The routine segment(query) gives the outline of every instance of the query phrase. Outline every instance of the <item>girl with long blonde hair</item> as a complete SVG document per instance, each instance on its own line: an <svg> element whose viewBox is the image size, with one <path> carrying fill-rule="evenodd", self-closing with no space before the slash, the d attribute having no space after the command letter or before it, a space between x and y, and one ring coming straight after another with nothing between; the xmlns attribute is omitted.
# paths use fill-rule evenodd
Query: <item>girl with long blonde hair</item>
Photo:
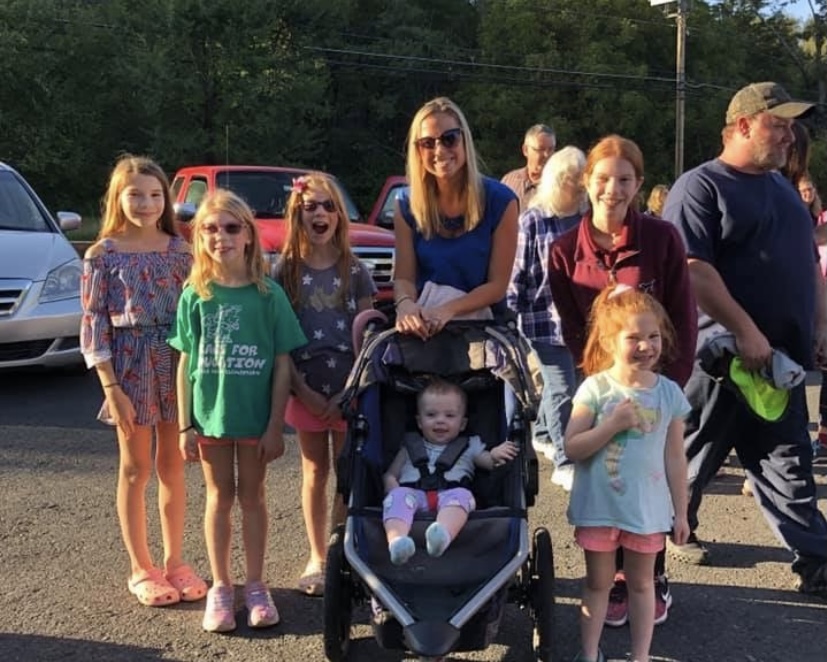
<svg viewBox="0 0 827 662"><path fill-rule="evenodd" d="M310 550L309 558L298 582L298 590L309 595L321 595L324 583L323 568L327 550L328 519L333 527L344 520L344 505L340 496L336 495L328 518L327 485L332 463L343 450L346 426L339 409L339 401L348 373L355 360L351 332L356 314L371 308L376 289L369 271L352 253L349 241L349 220L339 187L331 177L323 173L313 172L295 179L287 206L287 237L282 258L276 268L276 277L283 285L309 341L307 345L293 352L293 393L287 406L286 421L297 431L302 459L302 507Z"/></svg>
<svg viewBox="0 0 827 662"><path fill-rule="evenodd" d="M160 167L147 157L127 155L119 159L112 172L103 202L101 231L97 242L86 251L81 289L83 310L80 345L88 367L95 368L106 398L97 418L116 428L119 452L117 507L123 540L131 560L128 589L145 606L163 606L201 599L206 594L206 583L182 560L182 552L186 496L184 465L177 448L177 416L174 378L179 355L166 344L166 336L175 317L177 304L192 261L188 244L175 234L168 180ZM164 555L162 568L154 564L147 540L146 489L154 467L158 477L158 497Z"/></svg>
<svg viewBox="0 0 827 662"><path fill-rule="evenodd" d="M235 629L234 587L230 567L232 509L237 498L241 508L246 567L244 595L249 627L265 627L277 624L280 618L263 575L268 523L264 487L267 464L284 453L284 412L290 387L291 373L289 352L306 341L281 287L263 274L264 265L252 211L235 193L219 189L204 198L193 220L194 262L192 273L183 292L169 343L182 353L177 374L179 441L180 455L188 461L201 461L207 491L204 528L213 581L208 593L202 628L212 632L226 632Z"/></svg>

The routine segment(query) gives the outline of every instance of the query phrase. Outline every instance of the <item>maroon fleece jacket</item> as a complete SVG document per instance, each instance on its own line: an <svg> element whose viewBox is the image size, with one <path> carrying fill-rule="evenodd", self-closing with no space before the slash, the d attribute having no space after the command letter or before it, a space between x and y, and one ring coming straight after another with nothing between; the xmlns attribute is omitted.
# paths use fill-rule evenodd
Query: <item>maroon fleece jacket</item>
<svg viewBox="0 0 827 662"><path fill-rule="evenodd" d="M549 275L552 298L561 318L563 337L577 364L581 364L586 339L589 310L598 293L612 282L621 283L638 288L654 296L664 307L676 330L675 357L663 365L663 373L683 387L692 373L697 337L697 307L691 290L686 254L682 240L676 228L667 222L630 209L627 214L617 247L608 252L596 246L591 234L592 219L588 213L575 228L558 238L549 249Z"/></svg>

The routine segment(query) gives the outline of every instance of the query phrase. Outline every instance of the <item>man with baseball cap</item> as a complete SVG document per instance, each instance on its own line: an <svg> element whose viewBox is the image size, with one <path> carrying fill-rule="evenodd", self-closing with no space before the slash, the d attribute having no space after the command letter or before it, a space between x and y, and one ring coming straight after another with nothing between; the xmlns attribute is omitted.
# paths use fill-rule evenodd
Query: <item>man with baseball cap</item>
<svg viewBox="0 0 827 662"><path fill-rule="evenodd" d="M737 92L727 108L721 155L682 175L669 193L663 216L678 226L686 245L693 290L700 309L699 348L714 330L733 334L742 369L757 372L769 365L775 347L805 368L812 367L814 357L827 358L827 300L813 240L812 222L795 189L780 173L793 140L792 123L813 105L796 101L776 82L750 84ZM800 591L827 598L827 522L817 507L804 383L791 387L784 415L777 421L755 416L746 401L697 366L685 390L693 408L686 425L686 449L689 462L690 501L688 517L692 533L687 545L669 547L671 557L697 564L708 562L708 551L695 537L702 492L734 447L752 485L755 498L776 535L795 555L792 567Z"/></svg>

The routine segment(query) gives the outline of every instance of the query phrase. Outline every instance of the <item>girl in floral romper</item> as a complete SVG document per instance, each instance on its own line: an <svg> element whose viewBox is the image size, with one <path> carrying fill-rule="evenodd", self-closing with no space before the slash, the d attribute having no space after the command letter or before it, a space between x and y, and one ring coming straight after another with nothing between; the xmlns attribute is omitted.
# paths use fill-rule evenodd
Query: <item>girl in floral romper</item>
<svg viewBox="0 0 827 662"><path fill-rule="evenodd" d="M112 173L104 202L102 225L98 241L86 251L82 287L83 314L80 345L88 367L95 367L106 398L97 418L116 427L119 450L117 506L122 535L132 565L127 588L145 606L164 606L204 598L206 585L182 559L185 501L184 461L178 450L177 409L175 378L178 354L166 342L183 284L193 262L188 245L175 234L169 184L160 166L143 157L125 156L119 160ZM153 467L153 430L156 444L154 461L159 481L158 495L164 554L163 568L155 567L147 542L145 492Z"/></svg>

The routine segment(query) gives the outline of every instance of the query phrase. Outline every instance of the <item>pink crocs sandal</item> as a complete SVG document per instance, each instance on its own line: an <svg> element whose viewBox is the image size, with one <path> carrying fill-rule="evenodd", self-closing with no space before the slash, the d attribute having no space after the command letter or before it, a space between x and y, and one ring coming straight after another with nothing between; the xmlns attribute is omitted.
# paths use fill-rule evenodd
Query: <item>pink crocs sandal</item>
<svg viewBox="0 0 827 662"><path fill-rule="evenodd" d="M151 607L169 606L176 604L181 600L177 589L167 581L160 569L153 568L132 576L128 581L128 589L143 605Z"/></svg>
<svg viewBox="0 0 827 662"><path fill-rule="evenodd" d="M194 572L190 566L185 564L175 568L170 572L166 574L166 580L179 592L181 600L185 602L194 602L202 599L207 593L207 586L205 581L197 575Z"/></svg>

